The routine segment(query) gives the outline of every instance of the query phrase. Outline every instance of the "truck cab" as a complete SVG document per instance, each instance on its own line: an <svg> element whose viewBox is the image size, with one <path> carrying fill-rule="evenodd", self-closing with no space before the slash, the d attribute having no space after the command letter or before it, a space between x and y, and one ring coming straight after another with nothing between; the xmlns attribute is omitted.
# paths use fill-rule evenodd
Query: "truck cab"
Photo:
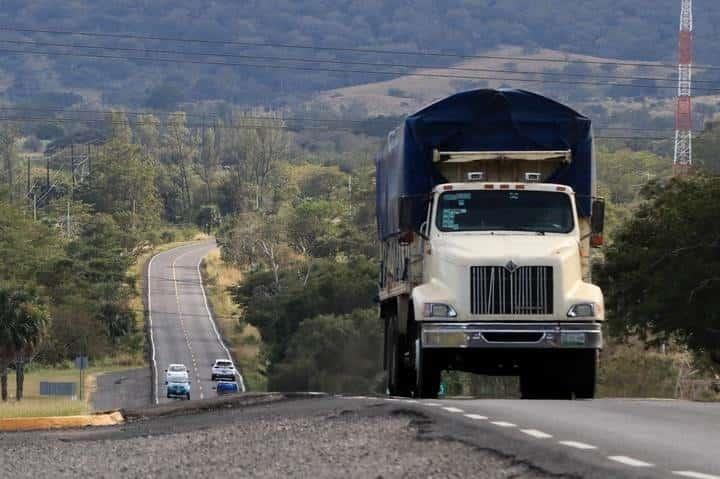
<svg viewBox="0 0 720 479"><path fill-rule="evenodd" d="M518 375L523 398L592 398L595 393L598 353L602 347L603 297L601 289L591 283L590 248L601 244L603 200L593 200L594 219L579 216L576 195L571 185L542 182L571 158L571 151L434 152L436 170L451 181L435 185L424 204L425 222L413 230L412 222L418 202L400 202L399 213L405 234L384 243L381 301L385 300L385 314L398 324L386 329L386 362L389 372L389 392L430 398L437 394L442 370L453 369L488 375ZM399 344L406 352L397 357L392 344Z"/></svg>

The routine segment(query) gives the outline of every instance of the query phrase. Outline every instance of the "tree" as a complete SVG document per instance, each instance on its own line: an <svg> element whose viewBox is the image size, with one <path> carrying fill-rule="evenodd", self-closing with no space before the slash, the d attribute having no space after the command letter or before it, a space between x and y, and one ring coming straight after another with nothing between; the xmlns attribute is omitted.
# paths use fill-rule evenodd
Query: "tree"
<svg viewBox="0 0 720 479"><path fill-rule="evenodd" d="M261 270L247 274L243 282L232 289L234 300L245 309L245 321L258 328L268 348L268 355L273 365L284 358L290 338L305 319L324 314L349 314L355 309L372 307L372 299L377 290L376 280L377 272L375 263L365 258L354 258L347 262L339 262L323 258L317 260L308 281L304 282L292 268L282 269L279 273L279 289L275 284L273 273L266 270Z"/></svg>
<svg viewBox="0 0 720 479"><path fill-rule="evenodd" d="M376 390L382 370L382 325L374 308L353 310L350 314L340 315L329 314L316 316L303 321L289 342L286 358L274 367L269 380L270 390L289 391L307 391L318 390L330 392L361 393L372 392Z"/></svg>
<svg viewBox="0 0 720 479"><path fill-rule="evenodd" d="M14 124L10 123L4 125L0 132L0 156L2 157L4 173L9 195L9 200L12 204L14 200L15 188L14 182L15 176L15 170L16 152L15 143L19 134L17 127Z"/></svg>
<svg viewBox="0 0 720 479"><path fill-rule="evenodd" d="M23 396L24 376L24 363L30 359L39 346L47 330L50 318L49 314L45 308L33 294L22 290L12 291L0 288L0 378L2 393L2 400L7 402L7 372L9 363L14 362L16 369L16 400L21 400Z"/></svg>
<svg viewBox="0 0 720 479"><path fill-rule="evenodd" d="M157 170L151 159L142 150L140 146L130 143L122 128L115 137L106 144L101 153L94 161L91 175L82 187L80 194L83 199L94 206L96 211L111 214L129 230L143 230L157 224L160 218L160 203L156 183Z"/></svg>
<svg viewBox="0 0 720 479"><path fill-rule="evenodd" d="M197 144L196 138L187 126L186 117L185 112L174 112L169 118L165 134L163 138L164 145L168 153L170 162L177 170L177 174L175 180L179 187L182 193L183 203L183 216L188 220L188 215L192 208L192 200L190 180L190 176L192 165L192 161L196 154Z"/></svg>
<svg viewBox="0 0 720 479"><path fill-rule="evenodd" d="M255 197L255 209L259 210L263 205L263 193L269 177L278 163L284 160L289 156L291 140L286 128L287 126L280 113L276 112L265 113L256 111L252 115L265 117L261 119L252 119L246 123L251 132L248 138L247 151L246 153L249 165L249 169L256 190Z"/></svg>
<svg viewBox="0 0 720 479"><path fill-rule="evenodd" d="M608 309L609 324L614 335L637 334L644 338L665 342L668 338L677 337L687 342L689 346L697 351L720 348L714 333L720 322L720 224L717 207L720 202L720 177L698 175L684 179L673 179L666 186L654 181L643 192L645 200L636 213L619 231L613 243L607 250L605 263L598 268L598 279L606 294Z"/></svg>

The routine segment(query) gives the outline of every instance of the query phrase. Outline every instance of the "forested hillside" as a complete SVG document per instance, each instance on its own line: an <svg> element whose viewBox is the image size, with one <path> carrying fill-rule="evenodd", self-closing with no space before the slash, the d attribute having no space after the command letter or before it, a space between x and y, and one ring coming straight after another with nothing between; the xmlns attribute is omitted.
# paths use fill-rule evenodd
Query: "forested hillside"
<svg viewBox="0 0 720 479"><path fill-rule="evenodd" d="M7 27L143 35L263 43L381 49L426 50L473 54L505 45L523 46L528 53L543 48L621 59L675 61L679 3L674 0L637 0L629 3L616 0L548 0L541 2L514 0L385 1L281 2L246 1L132 0L79 0L74 2L6 0L0 13L0 48L5 51L0 60L0 92L6 101L65 106L87 99L109 104L170 108L181 102L220 99L236 103L291 102L307 94L321 90L385 79L389 76L346 72L350 68L308 62L269 60L267 56L390 63L411 60L436 67L458 59L440 57L412 57L351 52L155 41L133 38L103 38L10 31ZM696 6L696 62L713 63L720 21L720 3L705 1ZM209 60L237 64L231 67L195 63ZM131 62L113 59L106 56L135 57ZM246 55L242 58L220 57L216 54ZM95 56L91 57L67 56L68 52ZM286 65L301 66L303 70L286 69ZM167 58L178 59L180 51L183 64ZM124 50L102 50L97 46ZM378 70L374 67L353 70ZM49 55L27 54L31 51Z"/></svg>

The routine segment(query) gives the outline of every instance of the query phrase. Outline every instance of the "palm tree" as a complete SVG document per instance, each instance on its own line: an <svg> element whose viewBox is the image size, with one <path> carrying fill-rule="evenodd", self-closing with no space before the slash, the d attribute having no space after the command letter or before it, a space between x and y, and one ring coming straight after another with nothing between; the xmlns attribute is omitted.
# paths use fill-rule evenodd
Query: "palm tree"
<svg viewBox="0 0 720 479"><path fill-rule="evenodd" d="M3 401L7 401L7 372L9 364L14 361L16 368L16 399L21 400L23 396L24 376L24 363L38 348L46 332L49 322L49 315L47 311L33 294L25 291L19 291L11 292L0 289L0 375Z"/></svg>

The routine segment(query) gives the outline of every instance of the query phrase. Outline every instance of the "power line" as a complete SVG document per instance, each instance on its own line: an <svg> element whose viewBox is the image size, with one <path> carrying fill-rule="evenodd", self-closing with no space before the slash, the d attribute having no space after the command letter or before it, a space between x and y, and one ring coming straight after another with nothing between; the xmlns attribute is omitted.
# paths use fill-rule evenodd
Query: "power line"
<svg viewBox="0 0 720 479"><path fill-rule="evenodd" d="M114 113L121 113L128 116L145 116L150 115L157 116L166 115L171 117L184 115L188 117L192 117L205 118L210 116L211 121L201 123L206 126L211 127L213 123L218 121L215 115L193 113L181 111L182 112L142 111L128 111L120 109L114 110L72 110L65 108L45 108L0 106L0 110L20 111L22 112L61 113L74 114L72 113L87 114L110 115ZM279 120L292 122L299 121L336 123L353 123L362 124L368 121L392 121L397 124L396 118L390 117L382 117L362 119L317 118L307 117L280 117ZM273 119L272 117L255 115L248 115L243 112L240 118L247 119L255 119L264 120Z"/></svg>
<svg viewBox="0 0 720 479"><path fill-rule="evenodd" d="M321 72L344 74L351 74L355 73L388 76L406 76L432 78L478 80L508 82L531 83L606 86L614 86L632 88L677 89L673 86L605 82L579 81L570 81L546 79L530 79L439 74L425 73L348 69L340 69L309 67L294 65L285 65L231 62L218 62L203 60L157 58L66 52L32 51L24 50L0 49L0 53L51 56L63 56L138 61L207 65L233 67L243 67L267 69L296 70L300 71ZM720 93L720 89L699 88L695 90L711 93Z"/></svg>
<svg viewBox="0 0 720 479"><path fill-rule="evenodd" d="M486 68L454 67L440 67L436 65L384 63L343 60L323 59L300 57L286 57L255 55L236 54L215 52L197 52L174 50L153 49L132 47L118 47L64 43L15 40L0 39L0 43L8 43L12 44L64 48L134 52L170 55L176 55L212 57L275 61L341 65L350 65L389 68L420 69L436 69L440 68L447 70L465 72L500 73L518 75L536 75L602 79L619 80L633 80L652 81L675 82L675 78L622 75L608 75L589 73L524 71L512 70L502 70ZM696 83L718 84L714 80L696 80Z"/></svg>
<svg viewBox="0 0 720 479"><path fill-rule="evenodd" d="M186 128L251 129L259 128L308 129L318 129L332 131L352 131L348 128L322 128L315 125L308 126L292 125L281 126L262 124L253 124L233 123L227 124L216 122L212 123L187 123ZM361 125L374 122L373 117L365 120L355 119L329 119L305 117L242 116L241 118L259 121L273 121L287 123L306 122L319 123L328 122L336 124L348 123ZM126 120L114 120L110 118L72 118L24 117L0 117L0 121L34 121L92 123L119 125L124 124ZM594 130L613 131L658 132L672 133L672 128L647 128L595 125ZM75 113L77 111L48 108L49 109L38 108L0 107L0 110L43 112ZM77 110L82 112L108 116L114 113L139 116L147 113L130 111L131 112L107 110ZM139 118L132 120L128 119L127 123L143 124L145 122ZM394 125L398 123L397 119L386 118L381 120L390 122ZM177 117L178 111L171 114Z"/></svg>
<svg viewBox="0 0 720 479"><path fill-rule="evenodd" d="M352 132L356 130L348 128L329 127L325 128L314 126L288 126L252 125L218 125L214 128L238 129L259 130L313 130L331 132ZM82 120L67 118L55 118L51 119L38 117L20 118L10 118L0 117L0 121L24 121L33 122L64 123L69 122L73 123L108 124L124 124L124 122L99 119L91 120ZM645 140L656 141L669 139L662 137L638 136L618 136L594 135L593 139L614 140ZM187 128L195 128L210 127L207 125L194 124L196 125L186 125Z"/></svg>
<svg viewBox="0 0 720 479"><path fill-rule="evenodd" d="M345 47L319 46L286 43L221 40L160 36L141 34L128 34L31 28L16 26L0 25L0 31L4 31L24 33L36 33L104 38L160 41L186 43L248 47L282 48L319 51L346 52L364 54L377 54L473 59L489 59L517 61L555 63L630 66L650 68L669 68L675 70L678 66L674 64L662 63L569 59L526 57L495 55L469 55L452 52L395 50ZM697 68L712 70L720 70L720 66L708 65L696 65Z"/></svg>

